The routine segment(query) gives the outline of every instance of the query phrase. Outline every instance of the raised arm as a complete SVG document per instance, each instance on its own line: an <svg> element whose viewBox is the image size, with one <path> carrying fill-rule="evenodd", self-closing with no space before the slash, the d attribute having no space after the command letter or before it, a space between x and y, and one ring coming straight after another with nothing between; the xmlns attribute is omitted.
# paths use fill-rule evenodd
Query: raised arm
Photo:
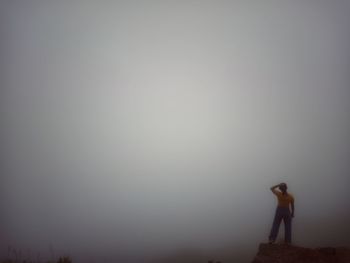
<svg viewBox="0 0 350 263"><path fill-rule="evenodd" d="M269 189L274 193L276 193L276 188L277 188L282 184L278 184L273 186Z"/></svg>

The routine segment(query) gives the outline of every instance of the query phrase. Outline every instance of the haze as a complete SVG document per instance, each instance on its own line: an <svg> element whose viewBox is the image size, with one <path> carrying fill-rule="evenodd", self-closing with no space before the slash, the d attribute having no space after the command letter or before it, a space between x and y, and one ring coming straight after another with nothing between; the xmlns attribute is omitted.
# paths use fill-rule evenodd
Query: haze
<svg viewBox="0 0 350 263"><path fill-rule="evenodd" d="M8 246L23 250L22 254L43 259L69 254L75 262L170 262L179 255L216 257L225 262L233 262L239 258L246 263L252 259L260 242L266 242L272 222L276 201L268 187L285 181L296 198L296 212L293 224L293 242L305 246L327 246L350 245L349 172L350 126L349 109L350 1L63 1L3 1L1 5L1 127L2 155L0 197L0 254L5 257Z"/></svg>

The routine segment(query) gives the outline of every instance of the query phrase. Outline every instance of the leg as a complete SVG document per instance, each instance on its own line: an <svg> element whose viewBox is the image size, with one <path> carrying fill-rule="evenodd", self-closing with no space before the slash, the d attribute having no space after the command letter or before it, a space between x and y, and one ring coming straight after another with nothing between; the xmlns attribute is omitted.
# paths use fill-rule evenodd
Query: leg
<svg viewBox="0 0 350 263"><path fill-rule="evenodd" d="M278 234L279 228L282 218L278 210L276 210L276 211L273 223L269 237L269 240L270 242L274 242L276 239Z"/></svg>
<svg viewBox="0 0 350 263"><path fill-rule="evenodd" d="M292 226L291 225L292 223L292 219L290 215L286 215L283 219L284 220L285 232L285 243L290 244L291 242L291 230Z"/></svg>

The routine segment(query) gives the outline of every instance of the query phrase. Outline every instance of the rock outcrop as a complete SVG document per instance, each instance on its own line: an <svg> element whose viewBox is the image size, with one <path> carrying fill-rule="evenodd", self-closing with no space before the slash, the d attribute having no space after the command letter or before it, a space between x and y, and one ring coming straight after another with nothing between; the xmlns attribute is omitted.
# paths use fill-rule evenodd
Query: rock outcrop
<svg viewBox="0 0 350 263"><path fill-rule="evenodd" d="M314 248L316 249L300 247L292 245L272 244L260 244L258 252L252 263L350 263L350 248L341 247L333 248L335 247Z"/></svg>

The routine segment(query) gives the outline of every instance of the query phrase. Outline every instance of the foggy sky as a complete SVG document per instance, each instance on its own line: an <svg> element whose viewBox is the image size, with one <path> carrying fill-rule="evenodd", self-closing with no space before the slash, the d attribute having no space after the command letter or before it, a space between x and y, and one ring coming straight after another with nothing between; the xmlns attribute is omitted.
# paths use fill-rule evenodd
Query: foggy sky
<svg viewBox="0 0 350 263"><path fill-rule="evenodd" d="M1 29L1 119L0 246L1 254L5 257L8 244L21 250L25 255L40 252L42 259L50 258L53 250L56 256L69 253L77 262L145 262L185 251L197 251L206 255L217 254L232 260L236 250L247 251L246 263L251 260L260 242L266 242L272 222L276 201L268 187L285 181L295 197L296 210L293 225L293 240L297 245L322 246L350 245L349 173L350 135L349 103L350 93L350 32L349 1L51 1L4 1L0 3Z"/></svg>

